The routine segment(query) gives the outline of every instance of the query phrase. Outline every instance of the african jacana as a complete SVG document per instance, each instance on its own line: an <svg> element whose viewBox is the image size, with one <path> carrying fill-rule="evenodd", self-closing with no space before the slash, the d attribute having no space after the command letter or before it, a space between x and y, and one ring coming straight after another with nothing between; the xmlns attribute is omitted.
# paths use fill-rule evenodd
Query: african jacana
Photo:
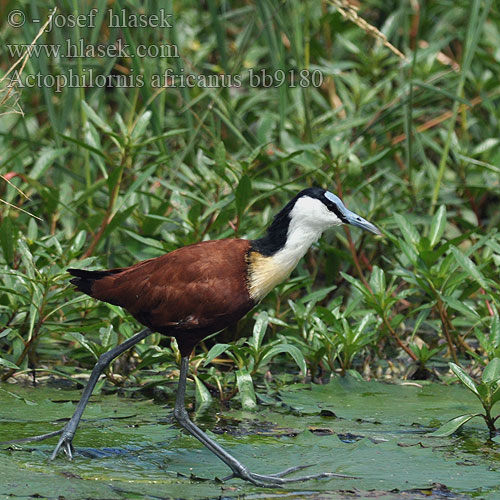
<svg viewBox="0 0 500 500"><path fill-rule="evenodd" d="M327 228L348 223L376 234L381 234L377 227L346 208L337 196L321 188L308 188L299 193L279 212L263 237L257 240L229 239L206 241L180 248L162 256L141 262L129 267L98 271L68 269L75 278L71 280L78 290L92 297L122 307L147 328L101 356L95 366L74 414L62 430L39 437L39 439L62 434L51 458L55 458L62 448L71 460L74 449L72 441L83 412L98 379L107 365L119 355L155 331L176 338L182 358L174 415L181 426L200 441L232 470L232 475L226 478L239 477L262 487L337 475L330 473L317 474L294 478L282 477L305 466L294 467L277 474L265 475L253 473L209 437L190 420L184 404L189 356L197 343L207 336L235 323L256 305L274 287L286 278L311 246Z"/></svg>

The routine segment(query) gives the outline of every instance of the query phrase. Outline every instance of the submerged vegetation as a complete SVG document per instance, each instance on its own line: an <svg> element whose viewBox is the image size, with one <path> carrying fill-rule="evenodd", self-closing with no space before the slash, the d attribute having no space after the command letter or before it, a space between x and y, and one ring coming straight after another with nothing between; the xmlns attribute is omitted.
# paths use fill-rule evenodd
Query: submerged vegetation
<svg viewBox="0 0 500 500"><path fill-rule="evenodd" d="M55 57L41 51L27 59L16 89L0 88L0 199L0 365L2 380L27 374L37 379L48 374L66 378L90 370L99 355L135 333L140 326L120 309L75 293L68 282L67 267L107 268L125 266L201 240L229 237L258 238L282 205L305 186L320 185L337 193L350 208L378 225L386 237L373 239L352 227L325 234L289 278L236 327L198 347L192 361L198 405L238 395L245 410L255 408L258 398L265 403L269 388L307 379L321 383L337 373L369 378L433 378L450 382L452 372L489 406L484 406L491 435L495 433L494 417L489 412L498 398L498 359L500 355L499 289L500 87L500 11L493 1L363 2L357 13L344 2L316 0L233 2L166 2L165 11L174 13L170 27L109 27L107 9L144 12L140 1L112 2L97 13L94 27L53 26L36 42L57 46L83 39L88 45L126 43L128 53L115 57ZM166 392L165 376L176 370L177 346L155 334L118 360L107 372L105 388ZM33 22L17 28L3 23L2 75L18 60L10 47L31 43L39 29ZM178 75L235 76L231 86L190 85ZM139 56L143 48L167 45L178 47L178 57ZM46 19L49 12L29 2L26 17ZM58 15L89 14L77 1L74 13L60 3ZM31 85L27 75L46 75L42 86ZM104 86L92 83L92 74L109 76ZM85 80L85 89L69 83L71 74ZM402 53L395 52L381 41L381 33ZM130 85L117 85L118 76L126 77Z"/></svg>

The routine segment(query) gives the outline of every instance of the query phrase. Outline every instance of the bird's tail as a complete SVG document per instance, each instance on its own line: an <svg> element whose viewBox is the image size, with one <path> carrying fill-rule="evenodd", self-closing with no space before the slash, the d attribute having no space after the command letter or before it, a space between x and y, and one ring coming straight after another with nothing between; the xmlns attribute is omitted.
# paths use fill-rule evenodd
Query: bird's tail
<svg viewBox="0 0 500 500"><path fill-rule="evenodd" d="M76 286L78 290L90 296L93 296L93 286L95 282L107 276L119 273L123 269L117 269L98 271L94 271L70 268L68 271L74 278L69 281Z"/></svg>

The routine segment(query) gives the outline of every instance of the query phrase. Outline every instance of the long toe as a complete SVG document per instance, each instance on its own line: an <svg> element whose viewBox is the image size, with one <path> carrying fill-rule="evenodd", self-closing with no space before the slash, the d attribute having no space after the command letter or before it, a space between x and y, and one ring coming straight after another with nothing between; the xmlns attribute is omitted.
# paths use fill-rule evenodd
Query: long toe
<svg viewBox="0 0 500 500"><path fill-rule="evenodd" d="M69 460L72 460L74 451L74 448L72 442L73 437L69 435L66 435L63 433L50 458L50 460L54 460L57 456L61 450L66 454Z"/></svg>
<svg viewBox="0 0 500 500"><path fill-rule="evenodd" d="M64 446L64 450L70 461L71 459L72 461L74 450L74 448L71 441L66 441Z"/></svg>
<svg viewBox="0 0 500 500"><path fill-rule="evenodd" d="M271 474L264 477L272 477L276 478L283 477L290 474L304 469L312 466L312 464L304 465L291 467L277 473ZM239 478L250 480L246 478L251 473L248 471L243 471L242 474L238 473L234 473L228 476L223 478L222 481L227 481L236 477L241 477Z"/></svg>
<svg viewBox="0 0 500 500"><path fill-rule="evenodd" d="M295 478L286 478L285 476L297 471L312 466L310 465L292 467L278 473L267 475L253 473L247 470L244 470L236 472L224 479L224 481L237 477L250 482L257 486L278 488L287 484L334 477L339 478L355 479L355 476L327 472L303 476Z"/></svg>
<svg viewBox="0 0 500 500"><path fill-rule="evenodd" d="M262 482L267 482L274 486L280 486L286 484L301 482L312 480L337 477L335 478L342 478L355 479L355 477L347 475L333 473L327 472L303 476L295 478L289 478L281 477L294 471L287 469L281 473L270 475L263 475L255 473L250 473L253 479ZM304 466L299 468L305 468ZM296 467L295 470L299 470Z"/></svg>
<svg viewBox="0 0 500 500"><path fill-rule="evenodd" d="M283 477L290 474L303 469L308 468L312 466L312 464L308 464L310 465L303 465L299 466L291 467L280 472L268 475L271 477Z"/></svg>

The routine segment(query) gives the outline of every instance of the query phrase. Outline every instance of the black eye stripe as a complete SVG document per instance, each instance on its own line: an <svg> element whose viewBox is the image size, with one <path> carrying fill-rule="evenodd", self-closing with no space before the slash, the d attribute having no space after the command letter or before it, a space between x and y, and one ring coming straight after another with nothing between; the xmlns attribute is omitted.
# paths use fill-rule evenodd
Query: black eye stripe
<svg viewBox="0 0 500 500"><path fill-rule="evenodd" d="M341 221L345 223L347 221L346 220L342 212L336 204L330 200L326 198L326 202L323 201L328 209L330 211L334 213Z"/></svg>
<svg viewBox="0 0 500 500"><path fill-rule="evenodd" d="M344 215L342 209L343 205L340 199L341 207L329 198L325 196L326 191L318 187L313 187L305 189L296 195L275 217L264 236L251 242L252 249L266 256L271 256L281 249L286 244L287 236L290 220L290 215L297 201L301 198L306 196L318 200L326 206L328 210L334 213L343 223L348 223Z"/></svg>

